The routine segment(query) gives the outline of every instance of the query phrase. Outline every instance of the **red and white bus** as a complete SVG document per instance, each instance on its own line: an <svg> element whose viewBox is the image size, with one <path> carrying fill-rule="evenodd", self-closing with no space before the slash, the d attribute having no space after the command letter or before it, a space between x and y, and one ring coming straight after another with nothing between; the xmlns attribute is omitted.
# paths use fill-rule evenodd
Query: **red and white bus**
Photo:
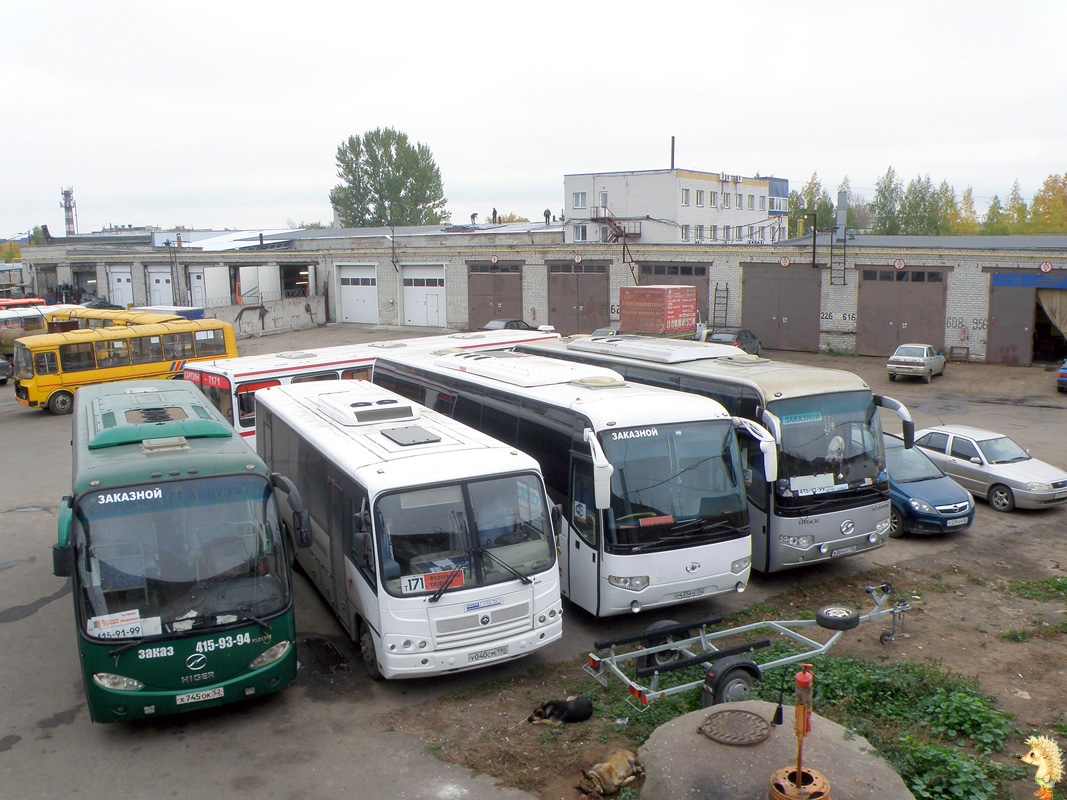
<svg viewBox="0 0 1067 800"><path fill-rule="evenodd" d="M492 330L341 345L305 351L293 351L192 363L184 370L184 379L197 384L208 399L230 422L251 447L255 448L255 405L254 394L257 390L286 384L339 379L370 379L371 368L377 355L391 352L505 349L521 343L558 338L558 333L538 330Z"/></svg>

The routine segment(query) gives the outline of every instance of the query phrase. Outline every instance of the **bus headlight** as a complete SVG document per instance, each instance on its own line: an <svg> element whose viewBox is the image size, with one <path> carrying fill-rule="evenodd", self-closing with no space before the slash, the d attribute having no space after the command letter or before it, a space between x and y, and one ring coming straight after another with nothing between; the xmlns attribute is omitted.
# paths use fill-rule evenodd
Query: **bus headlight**
<svg viewBox="0 0 1067 800"><path fill-rule="evenodd" d="M890 525L890 518L885 518L887 519L880 520L876 523L875 530L876 534L883 534L889 529Z"/></svg>
<svg viewBox="0 0 1067 800"><path fill-rule="evenodd" d="M751 557L747 557L732 561L730 569L732 574L738 574L749 568L751 563Z"/></svg>
<svg viewBox="0 0 1067 800"><path fill-rule="evenodd" d="M264 667L277 661L286 655L290 649L291 643L288 639L267 649L252 661L249 665L249 669L258 669Z"/></svg>
<svg viewBox="0 0 1067 800"><path fill-rule="evenodd" d="M609 576L608 579L609 584L628 591L640 591L648 587L649 583L649 576Z"/></svg>
<svg viewBox="0 0 1067 800"><path fill-rule="evenodd" d="M119 675L108 673L96 673L92 676L94 681L103 688L116 691L138 691L145 685L141 682L131 678Z"/></svg>
<svg viewBox="0 0 1067 800"><path fill-rule="evenodd" d="M813 535L797 536L789 536L779 535L779 544L798 549L809 549L814 543L815 540Z"/></svg>

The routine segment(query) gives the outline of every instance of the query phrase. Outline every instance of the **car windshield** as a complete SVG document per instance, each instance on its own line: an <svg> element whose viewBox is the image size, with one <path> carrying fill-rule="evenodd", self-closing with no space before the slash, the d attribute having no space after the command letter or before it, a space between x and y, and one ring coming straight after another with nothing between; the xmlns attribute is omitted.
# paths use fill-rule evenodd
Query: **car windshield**
<svg viewBox="0 0 1067 800"><path fill-rule="evenodd" d="M993 464L1002 463L1010 463L1028 460L1032 457L1020 446L1008 437L999 437L999 438L976 442L988 462Z"/></svg>
<svg viewBox="0 0 1067 800"><path fill-rule="evenodd" d="M894 357L910 357L923 358L925 355L925 348L921 347L907 346L899 346L894 354Z"/></svg>
<svg viewBox="0 0 1067 800"><path fill-rule="evenodd" d="M609 552L630 552L705 544L739 535L739 530L747 526L747 509L739 448L730 422L716 423L700 422L662 425L634 430L615 430L601 434L603 450L614 468L611 480L611 501L605 546Z"/></svg>
<svg viewBox="0 0 1067 800"><path fill-rule="evenodd" d="M767 406L781 423L777 493L781 505L803 506L814 495L867 491L886 481L881 425L871 392L846 392L775 401Z"/></svg>
<svg viewBox="0 0 1067 800"><path fill-rule="evenodd" d="M382 496L375 503L374 522L383 587L391 594L404 596L470 588L508 581L542 572L555 562L555 544L547 514L547 505L540 480L534 475L524 474L400 491Z"/></svg>
<svg viewBox="0 0 1067 800"><path fill-rule="evenodd" d="M887 468L891 480L897 483L907 483L934 479L942 477L943 473L926 455L916 448L887 447L885 451Z"/></svg>
<svg viewBox="0 0 1067 800"><path fill-rule="evenodd" d="M732 344L737 338L736 334L720 333L715 333L709 337L711 341L730 343Z"/></svg>
<svg viewBox="0 0 1067 800"><path fill-rule="evenodd" d="M89 636L100 638L138 637L230 624L249 614L262 618L280 612L290 604L290 590L276 504L271 486L263 476L242 475L202 478L92 492L79 498L74 510L79 610Z"/></svg>

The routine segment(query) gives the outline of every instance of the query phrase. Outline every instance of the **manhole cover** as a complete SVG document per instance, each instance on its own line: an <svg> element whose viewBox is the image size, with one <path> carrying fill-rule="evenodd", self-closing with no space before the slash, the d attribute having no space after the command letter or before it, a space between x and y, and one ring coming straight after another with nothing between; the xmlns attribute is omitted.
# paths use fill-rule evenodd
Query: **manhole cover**
<svg viewBox="0 0 1067 800"><path fill-rule="evenodd" d="M766 739L770 732L769 722L757 714L739 709L721 709L710 714L705 720L699 730L711 739L722 744L743 746L756 744Z"/></svg>
<svg viewBox="0 0 1067 800"><path fill-rule="evenodd" d="M322 674L348 670L350 666L348 658L327 638L319 636L306 636L299 639L298 647L304 656L308 656L307 665L314 672Z"/></svg>

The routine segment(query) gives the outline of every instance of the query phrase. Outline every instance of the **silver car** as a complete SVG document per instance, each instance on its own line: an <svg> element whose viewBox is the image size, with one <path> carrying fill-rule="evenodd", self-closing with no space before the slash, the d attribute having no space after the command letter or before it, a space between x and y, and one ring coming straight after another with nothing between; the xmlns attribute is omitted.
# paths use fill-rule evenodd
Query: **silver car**
<svg viewBox="0 0 1067 800"><path fill-rule="evenodd" d="M1017 507L1036 509L1067 503L1067 472L1030 456L1028 452L1007 436L986 430L958 425L943 425L916 432L915 443L942 469L975 495L984 497L996 511L1008 512Z"/></svg>
<svg viewBox="0 0 1067 800"><path fill-rule="evenodd" d="M910 376L922 378L928 384L934 375L943 376L946 365L944 354L928 344L910 343L899 345L889 359L886 366L888 376L891 381L895 380L898 376Z"/></svg>

